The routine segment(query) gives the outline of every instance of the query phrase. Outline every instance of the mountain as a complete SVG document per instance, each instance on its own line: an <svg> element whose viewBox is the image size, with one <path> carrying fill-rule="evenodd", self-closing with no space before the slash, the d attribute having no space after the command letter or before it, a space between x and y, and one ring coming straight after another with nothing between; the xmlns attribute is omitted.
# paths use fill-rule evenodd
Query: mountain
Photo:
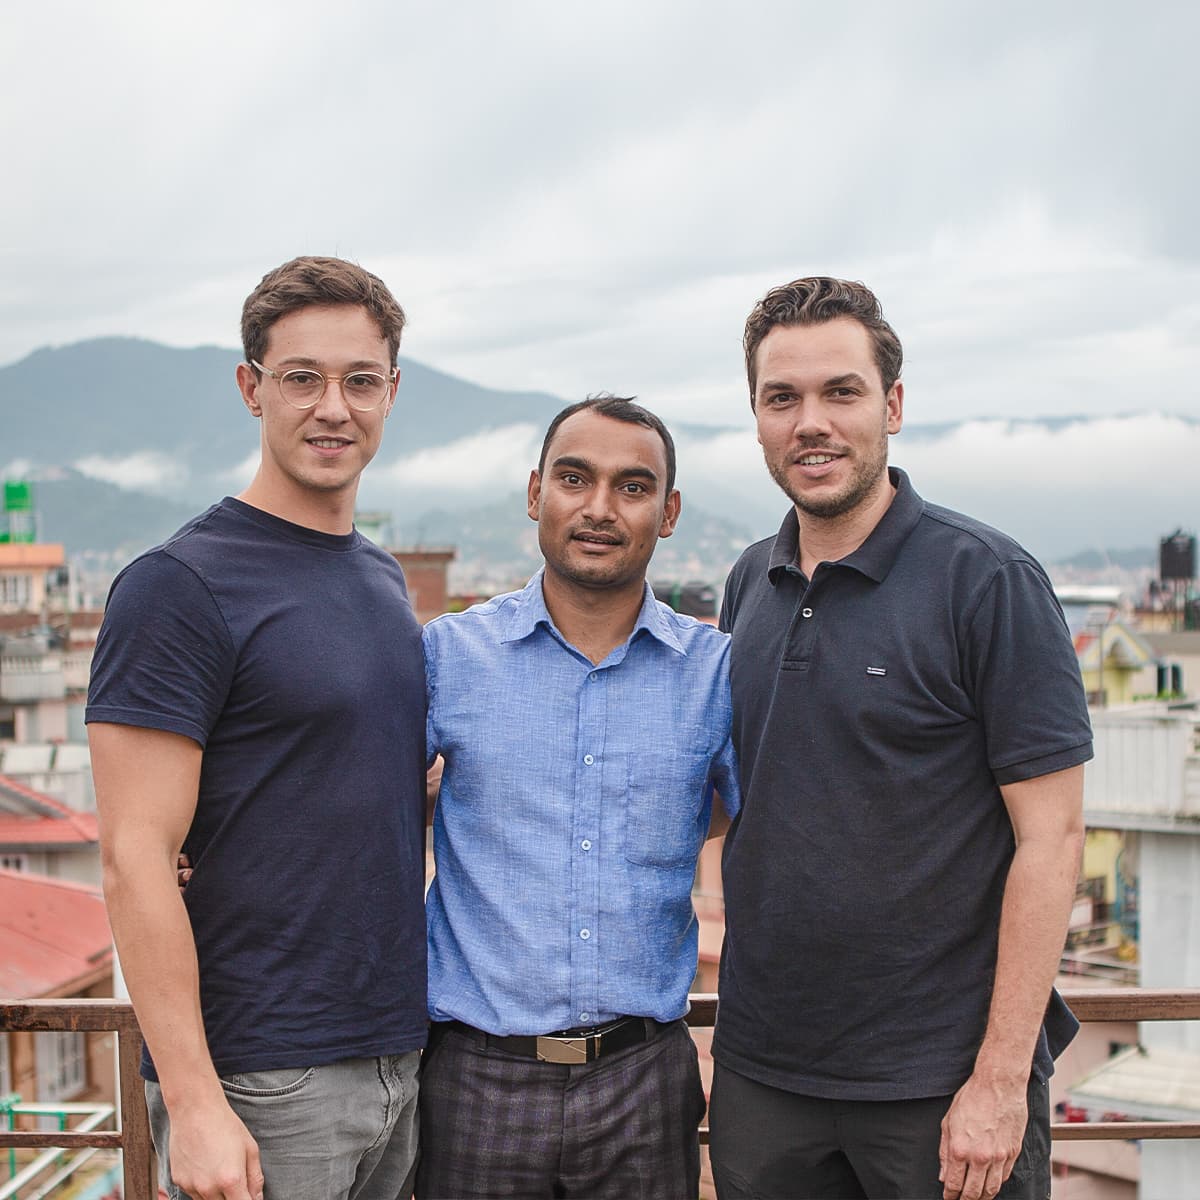
<svg viewBox="0 0 1200 1200"><path fill-rule="evenodd" d="M90 478L72 468L47 468L31 473L34 482L38 521L38 536L43 541L64 543L68 555L77 555L87 551L100 551L125 560L163 540L185 523L196 511L193 506L143 492L125 490L113 484Z"/></svg>
<svg viewBox="0 0 1200 1200"><path fill-rule="evenodd" d="M218 497L246 486L258 456L257 427L234 388L237 351L213 347L176 349L137 339L107 338L39 350L0 371L0 474L35 476L44 535L77 548L115 551L149 544ZM1157 412L1019 420L975 417L925 426L913 420L920 403L910 395L908 424L890 444L890 460L907 470L922 496L996 525L1048 562L1092 550L1105 562L1108 547L1141 547L1152 557L1159 537L1200 524L1200 423L1195 416ZM565 401L545 393L495 390L401 359L402 383L380 453L363 478L359 507L390 512L396 535L410 541L451 542L482 562L529 563L537 558L520 496L549 420ZM684 515L675 537L662 544L656 563L692 563L716 579L731 559L730 545L772 535L788 505L765 472L749 412L740 401L730 406L731 426L716 428L669 420L677 442Z"/></svg>

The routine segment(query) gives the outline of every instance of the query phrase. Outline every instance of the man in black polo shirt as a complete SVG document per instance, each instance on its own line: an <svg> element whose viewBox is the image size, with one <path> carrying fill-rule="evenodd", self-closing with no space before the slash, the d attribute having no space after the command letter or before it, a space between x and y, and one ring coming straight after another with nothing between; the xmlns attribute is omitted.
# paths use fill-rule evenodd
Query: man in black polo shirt
<svg viewBox="0 0 1200 1200"><path fill-rule="evenodd" d="M811 277L774 289L756 306L746 325L745 346L751 401L768 470L793 503L778 534L749 548L729 575L721 623L732 635L733 734L741 765L743 808L727 839L724 861L727 936L722 960L711 1123L713 1169L722 1200L744 1197L1037 1197L1049 1197L1048 1074L1077 1025L1052 987L1074 893L1082 840L1082 765L1091 755L1091 735L1079 671L1063 617L1042 568L1012 540L978 522L922 501L902 472L887 466L887 439L902 423L901 347L872 293L861 284Z"/></svg>

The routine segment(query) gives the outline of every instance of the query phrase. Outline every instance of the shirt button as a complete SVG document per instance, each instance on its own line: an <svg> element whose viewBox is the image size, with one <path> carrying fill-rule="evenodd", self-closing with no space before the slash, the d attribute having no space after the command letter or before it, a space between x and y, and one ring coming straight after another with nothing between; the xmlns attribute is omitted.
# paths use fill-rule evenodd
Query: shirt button
<svg viewBox="0 0 1200 1200"><path fill-rule="evenodd" d="M579 1012L579 1019L581 1023L585 1023L590 1020L590 1015L587 1011Z"/></svg>
<svg viewBox="0 0 1200 1200"><path fill-rule="evenodd" d="M589 851L592 847L592 843L590 839L583 839L580 844L582 850Z"/></svg>
<svg viewBox="0 0 1200 1200"><path fill-rule="evenodd" d="M596 672L592 672L588 677L590 682L596 682L599 678L599 674Z"/></svg>
<svg viewBox="0 0 1200 1200"><path fill-rule="evenodd" d="M806 607L802 609L801 614L803 618L811 618L813 615L813 611L810 607Z"/></svg>
<svg viewBox="0 0 1200 1200"><path fill-rule="evenodd" d="M584 764L589 766L594 764L594 757L590 754L586 754L583 759Z"/></svg>
<svg viewBox="0 0 1200 1200"><path fill-rule="evenodd" d="M582 940L588 940L591 935L589 930L585 928L581 930L579 935Z"/></svg>

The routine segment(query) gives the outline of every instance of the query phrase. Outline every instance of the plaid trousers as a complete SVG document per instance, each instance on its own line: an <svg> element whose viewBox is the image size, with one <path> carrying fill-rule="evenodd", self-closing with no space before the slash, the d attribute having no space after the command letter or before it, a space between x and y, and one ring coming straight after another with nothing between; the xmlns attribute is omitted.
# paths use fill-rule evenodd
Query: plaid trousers
<svg viewBox="0 0 1200 1200"><path fill-rule="evenodd" d="M545 1063L484 1046L467 1032L435 1025L420 1078L421 1155L416 1186L417 1200L684 1200L696 1200L699 1186L698 1126L705 1109L695 1045L682 1021L666 1024L650 1040L582 1065Z"/></svg>

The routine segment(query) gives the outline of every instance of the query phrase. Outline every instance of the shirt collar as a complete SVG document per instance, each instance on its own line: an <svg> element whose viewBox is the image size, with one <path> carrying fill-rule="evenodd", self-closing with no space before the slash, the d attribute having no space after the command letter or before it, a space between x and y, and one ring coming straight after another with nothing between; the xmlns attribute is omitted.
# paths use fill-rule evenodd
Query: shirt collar
<svg viewBox="0 0 1200 1200"><path fill-rule="evenodd" d="M546 607L542 587L544 568L541 568L517 596L516 602L510 610L507 627L501 642L519 641L531 634L542 624L565 644L569 644L556 627ZM648 581L644 586L643 602L627 644L632 643L643 631L685 657L686 651L666 613L654 597Z"/></svg>
<svg viewBox="0 0 1200 1200"><path fill-rule="evenodd" d="M850 554L838 561L837 565L852 568L880 583L886 578L902 547L924 511L924 502L913 488L906 473L898 468L888 467L889 478L896 491L889 507L863 544ZM799 558L799 525L795 507L789 509L772 546L767 569L770 582L776 586L788 568L797 566Z"/></svg>

